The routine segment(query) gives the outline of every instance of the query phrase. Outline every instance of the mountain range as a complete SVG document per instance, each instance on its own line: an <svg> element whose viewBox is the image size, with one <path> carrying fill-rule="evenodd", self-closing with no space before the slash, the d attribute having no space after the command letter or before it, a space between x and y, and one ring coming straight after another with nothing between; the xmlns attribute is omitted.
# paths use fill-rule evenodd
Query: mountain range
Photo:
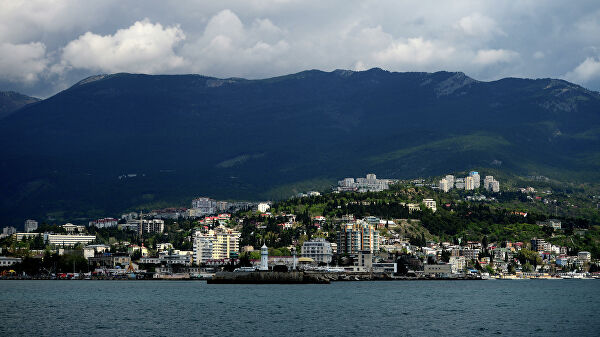
<svg viewBox="0 0 600 337"><path fill-rule="evenodd" d="M461 170L493 168L524 175L542 175L574 181L596 181L600 176L600 94L563 80L507 78L489 82L477 81L462 73L448 72L424 73L396 73L375 68L365 71L336 70L331 72L311 70L285 76L258 80L234 78L222 79L196 75L148 75L123 73L90 77L45 100L26 105L0 119L0 133L3 161L0 168L5 183L0 192L0 220L13 223L32 217L61 220L113 215L123 210L188 204L195 195L235 200L261 200L287 197L298 191L326 188L340 178L363 175L372 172L383 178L407 178L439 175Z"/></svg>
<svg viewBox="0 0 600 337"><path fill-rule="evenodd" d="M28 96L15 92L11 91L5 92L0 91L0 119L1 119L9 115L13 112L21 108L26 105L39 101L40 99L33 97Z"/></svg>

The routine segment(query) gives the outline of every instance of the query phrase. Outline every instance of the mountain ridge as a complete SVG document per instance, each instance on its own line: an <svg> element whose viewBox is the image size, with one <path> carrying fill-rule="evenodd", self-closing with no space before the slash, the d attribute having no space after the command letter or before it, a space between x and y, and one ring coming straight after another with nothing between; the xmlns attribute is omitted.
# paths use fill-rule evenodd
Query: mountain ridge
<svg viewBox="0 0 600 337"><path fill-rule="evenodd" d="M390 179L433 175L476 167L496 166L514 173L556 176L585 181L600 178L600 94L562 80L510 78L487 82L475 80L460 72L400 73L377 69L353 71L339 69L329 72L314 70L259 80L233 78L223 79L200 75L151 75L122 73L92 76L49 98L3 119L0 125L0 139L5 145L1 154L8 160L0 166L0 173L11 178L6 189L0 192L0 210L9 220L35 213L46 217L66 213L82 216L102 215L154 202L182 202L200 194L227 199L266 199L286 192L284 187L305 186L311 181L320 186L345 176L359 176L371 171ZM129 173L136 174L135 178L117 179Z"/></svg>

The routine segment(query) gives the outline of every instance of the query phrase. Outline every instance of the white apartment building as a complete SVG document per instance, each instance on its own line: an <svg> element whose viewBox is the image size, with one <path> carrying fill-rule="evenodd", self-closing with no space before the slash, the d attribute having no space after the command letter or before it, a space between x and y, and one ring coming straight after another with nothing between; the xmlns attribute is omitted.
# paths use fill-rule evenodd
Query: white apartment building
<svg viewBox="0 0 600 337"><path fill-rule="evenodd" d="M489 191L495 192L499 192L500 188L499 187L499 182L496 180L495 180L493 176L486 176L484 180L484 188Z"/></svg>
<svg viewBox="0 0 600 337"><path fill-rule="evenodd" d="M258 206L258 211L262 213L263 213L267 212L270 208L270 205L267 203L259 203Z"/></svg>
<svg viewBox="0 0 600 337"><path fill-rule="evenodd" d="M449 264L451 265L452 273L456 274L462 271L466 268L466 258L463 256L451 256L449 260Z"/></svg>
<svg viewBox="0 0 600 337"><path fill-rule="evenodd" d="M74 246L80 243L85 244L89 243L97 239L95 235L72 235L66 234L68 235L60 234L44 234L44 239L46 243L50 245L63 246Z"/></svg>
<svg viewBox="0 0 600 337"><path fill-rule="evenodd" d="M434 212L436 212L437 208L436 205L436 201L432 199L423 199L423 202L427 208L431 209Z"/></svg>
<svg viewBox="0 0 600 337"><path fill-rule="evenodd" d="M475 189L474 184L474 180L472 176L469 176L465 178L465 190L473 190Z"/></svg>
<svg viewBox="0 0 600 337"><path fill-rule="evenodd" d="M578 253L578 257L576 258L580 261L585 262L590 262L591 260L591 253L586 251L582 251Z"/></svg>
<svg viewBox="0 0 600 337"><path fill-rule="evenodd" d="M197 216L201 216L213 214L217 213L217 201L213 199L205 197L201 197L192 200L192 208L195 209Z"/></svg>
<svg viewBox="0 0 600 337"><path fill-rule="evenodd" d="M307 257L312 259L316 262L321 263L331 263L333 254L331 244L323 238L317 238L310 241L305 241L301 248L301 253L302 257Z"/></svg>
<svg viewBox="0 0 600 337"><path fill-rule="evenodd" d="M148 220L143 220L142 223L142 228L144 233L163 233L164 231L164 220L158 219L150 219Z"/></svg>
<svg viewBox="0 0 600 337"><path fill-rule="evenodd" d="M24 231L28 233L31 232L32 232L38 229L38 222L34 220L29 219L25 221L24 227Z"/></svg>
<svg viewBox="0 0 600 337"><path fill-rule="evenodd" d="M471 176L473 180L473 185L474 189L478 189L479 188L481 183L481 179L479 173L476 171L471 171L469 174L470 178Z"/></svg>
<svg viewBox="0 0 600 337"><path fill-rule="evenodd" d="M452 185L450 183L446 178L442 178L439 183L439 188L444 192L449 192L450 189L452 189Z"/></svg>
<svg viewBox="0 0 600 337"><path fill-rule="evenodd" d="M91 227L104 228L117 227L118 225L118 220L113 218L104 218L95 220L89 222L89 226Z"/></svg>
<svg viewBox="0 0 600 337"><path fill-rule="evenodd" d="M209 259L220 259L231 258L232 253L238 253L240 249L239 244L241 233L237 231L221 225L220 226L205 233L198 231L196 232L194 240L194 255L196 261L205 261Z"/></svg>
<svg viewBox="0 0 600 337"><path fill-rule="evenodd" d="M213 244L211 238L207 236L196 236L194 239L193 248L194 264L199 265L205 263L212 258L213 250Z"/></svg>

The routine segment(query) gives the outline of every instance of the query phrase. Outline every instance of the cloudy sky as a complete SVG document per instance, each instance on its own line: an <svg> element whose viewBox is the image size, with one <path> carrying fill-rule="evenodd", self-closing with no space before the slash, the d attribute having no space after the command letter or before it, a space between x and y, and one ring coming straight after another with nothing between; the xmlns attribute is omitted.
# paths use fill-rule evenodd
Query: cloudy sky
<svg viewBox="0 0 600 337"><path fill-rule="evenodd" d="M264 78L311 69L331 70L340 69L360 70L377 67L393 71L461 71L478 80L493 80L510 76L537 78L546 77L563 78L594 90L600 90L600 1L574 1L455 1L247 0L232 1L132 0L81 1L77 0L0 0L0 90L13 90L40 97L46 97L66 88L83 78L93 74L123 72L158 74L195 73L220 77Z"/></svg>

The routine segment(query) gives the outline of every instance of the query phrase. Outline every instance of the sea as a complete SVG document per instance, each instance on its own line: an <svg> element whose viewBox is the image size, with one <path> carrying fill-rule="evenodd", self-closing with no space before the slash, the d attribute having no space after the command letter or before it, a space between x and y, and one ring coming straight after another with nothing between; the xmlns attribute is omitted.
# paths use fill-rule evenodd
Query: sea
<svg viewBox="0 0 600 337"><path fill-rule="evenodd" d="M141 335L164 336L414 336L600 336L600 280L531 280L335 282L325 285L210 285L203 281L8 281L0 281L0 336L114 336Z"/></svg>

